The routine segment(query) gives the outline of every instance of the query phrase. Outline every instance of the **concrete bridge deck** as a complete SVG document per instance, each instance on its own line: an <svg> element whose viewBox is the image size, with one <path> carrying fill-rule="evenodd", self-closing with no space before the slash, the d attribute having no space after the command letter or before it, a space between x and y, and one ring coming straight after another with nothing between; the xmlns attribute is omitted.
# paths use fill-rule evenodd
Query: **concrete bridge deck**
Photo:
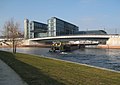
<svg viewBox="0 0 120 85"><path fill-rule="evenodd" d="M38 38L28 39L31 41L35 41L48 40L53 40L66 39L108 39L112 37L120 37L120 35L71 35L67 36L62 36L48 37Z"/></svg>

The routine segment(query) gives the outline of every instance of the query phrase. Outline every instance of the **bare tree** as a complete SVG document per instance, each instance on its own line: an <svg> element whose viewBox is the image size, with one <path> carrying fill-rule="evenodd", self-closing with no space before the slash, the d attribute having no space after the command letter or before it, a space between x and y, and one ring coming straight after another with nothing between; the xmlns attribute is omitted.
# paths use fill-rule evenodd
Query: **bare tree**
<svg viewBox="0 0 120 85"><path fill-rule="evenodd" d="M17 43L22 35L22 33L20 31L20 27L19 23L13 21L15 20L12 19L6 22L5 23L3 29L3 36L5 36L5 39L10 42L11 42L12 47L13 49L13 53L17 53L16 52Z"/></svg>

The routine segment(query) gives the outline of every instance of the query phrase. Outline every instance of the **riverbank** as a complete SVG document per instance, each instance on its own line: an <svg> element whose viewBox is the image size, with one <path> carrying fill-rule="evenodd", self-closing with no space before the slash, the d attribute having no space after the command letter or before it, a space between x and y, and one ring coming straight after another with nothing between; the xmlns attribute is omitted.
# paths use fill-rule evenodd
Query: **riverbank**
<svg viewBox="0 0 120 85"><path fill-rule="evenodd" d="M17 46L17 48L28 47L35 47L46 48L50 48L52 46L50 45L19 45L21 46ZM12 46L0 46L0 48L12 48Z"/></svg>
<svg viewBox="0 0 120 85"><path fill-rule="evenodd" d="M96 47L104 49L120 49L120 46L116 46L108 45L99 45Z"/></svg>
<svg viewBox="0 0 120 85"><path fill-rule="evenodd" d="M23 79L24 80L30 85L65 85L100 85L119 85L120 83L120 73L113 72L100 69L95 68L82 65L80 65L68 62L64 62L62 61L45 58L41 57L24 54L18 53L14 55L14 54L7 52L0 51L0 58L15 70Z"/></svg>

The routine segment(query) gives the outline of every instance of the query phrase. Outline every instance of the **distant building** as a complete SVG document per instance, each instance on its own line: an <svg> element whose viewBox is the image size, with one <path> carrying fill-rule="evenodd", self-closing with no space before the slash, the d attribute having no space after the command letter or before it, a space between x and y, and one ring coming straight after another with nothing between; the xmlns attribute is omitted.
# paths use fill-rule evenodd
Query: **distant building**
<svg viewBox="0 0 120 85"><path fill-rule="evenodd" d="M24 37L25 39L34 38L46 37L57 36L77 35L101 35L108 34L103 30L94 30L84 31L80 31L78 30L78 26L75 25L60 19L56 18L57 17L53 17L49 19L48 19L47 23L49 24L39 23L41 22L31 21L31 22L27 19L24 20Z"/></svg>
<svg viewBox="0 0 120 85"><path fill-rule="evenodd" d="M36 38L43 37L47 37L47 33L48 27L47 29L47 24L42 23L34 21L31 21L30 24L30 38Z"/></svg>
<svg viewBox="0 0 120 85"><path fill-rule="evenodd" d="M33 38L46 37L47 36L47 32L48 28L47 29L47 24L42 23L34 21L31 21L31 22L27 19L25 19L24 22L24 38L26 39Z"/></svg>
<svg viewBox="0 0 120 85"><path fill-rule="evenodd" d="M77 35L104 35L108 33L103 30L90 30L88 31L79 31L74 34Z"/></svg>
<svg viewBox="0 0 120 85"><path fill-rule="evenodd" d="M78 31L78 26L75 25L68 22L62 20L55 17L51 17L53 18L48 19L47 23L48 21L48 36L57 36L68 35L72 35L76 32Z"/></svg>
<svg viewBox="0 0 120 85"><path fill-rule="evenodd" d="M29 21L30 20L26 19L24 21L24 37L25 39L29 39L30 37L30 30L29 25Z"/></svg>

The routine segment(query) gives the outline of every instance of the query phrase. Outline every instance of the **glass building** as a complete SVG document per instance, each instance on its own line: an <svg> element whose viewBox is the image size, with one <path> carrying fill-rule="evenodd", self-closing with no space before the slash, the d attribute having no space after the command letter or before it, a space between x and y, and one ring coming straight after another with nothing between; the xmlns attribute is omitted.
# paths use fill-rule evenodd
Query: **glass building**
<svg viewBox="0 0 120 85"><path fill-rule="evenodd" d="M25 19L24 22L24 38L26 39L33 38L46 37L48 35L47 32L48 29L47 26L48 28L47 24L42 23L34 21L31 21L31 22L27 19Z"/></svg>
<svg viewBox="0 0 120 85"><path fill-rule="evenodd" d="M75 25L60 19L56 18L57 17L53 17L47 20L47 22L49 24L39 23L41 22L31 21L31 22L27 19L24 20L24 37L25 39L34 38L46 37L55 36L75 35L101 35L106 34L108 33L103 30L94 30L84 31L80 31L78 30L78 26Z"/></svg>
<svg viewBox="0 0 120 85"><path fill-rule="evenodd" d="M71 35L75 34L78 30L78 26L75 25L68 22L62 20L55 17L51 17L53 18L48 19L47 23L48 21L48 36L58 36L67 35Z"/></svg>
<svg viewBox="0 0 120 85"><path fill-rule="evenodd" d="M30 38L36 38L43 37L47 37L47 33L48 27L47 29L47 24L42 23L34 21L31 21L30 24Z"/></svg>

